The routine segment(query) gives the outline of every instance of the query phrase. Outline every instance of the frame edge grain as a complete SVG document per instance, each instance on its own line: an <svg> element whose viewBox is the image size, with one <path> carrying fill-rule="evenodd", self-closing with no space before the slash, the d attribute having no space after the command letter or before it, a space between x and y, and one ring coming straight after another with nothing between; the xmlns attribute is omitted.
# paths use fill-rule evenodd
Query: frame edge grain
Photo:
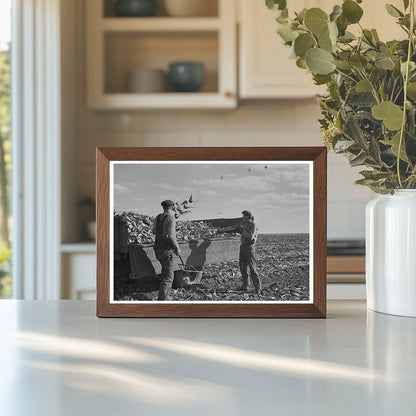
<svg viewBox="0 0 416 416"><path fill-rule="evenodd" d="M327 246L327 166L327 149L324 147L320 147L320 152L314 160L314 209L313 216L314 240L313 244L314 250L314 304L322 315L322 317L326 317L326 290Z"/></svg>
<svg viewBox="0 0 416 416"><path fill-rule="evenodd" d="M110 222L109 201L110 196L109 193L110 186L109 169L109 160L101 149L97 147L96 152L96 217L97 231L96 250L97 254L96 265L96 280L97 290L96 313L98 317L106 316L105 311L109 304L109 266L109 240L110 236L109 229Z"/></svg>

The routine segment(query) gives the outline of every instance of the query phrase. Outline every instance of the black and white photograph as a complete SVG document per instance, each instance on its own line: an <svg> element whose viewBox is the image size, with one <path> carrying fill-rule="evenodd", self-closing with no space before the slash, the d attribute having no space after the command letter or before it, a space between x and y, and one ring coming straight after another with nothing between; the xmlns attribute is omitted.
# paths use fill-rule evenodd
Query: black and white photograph
<svg viewBox="0 0 416 416"><path fill-rule="evenodd" d="M110 212L113 216L110 229L110 303L172 302L196 302L313 303L312 229L313 213L313 163L308 161L201 162L179 161L115 161L110 163Z"/></svg>

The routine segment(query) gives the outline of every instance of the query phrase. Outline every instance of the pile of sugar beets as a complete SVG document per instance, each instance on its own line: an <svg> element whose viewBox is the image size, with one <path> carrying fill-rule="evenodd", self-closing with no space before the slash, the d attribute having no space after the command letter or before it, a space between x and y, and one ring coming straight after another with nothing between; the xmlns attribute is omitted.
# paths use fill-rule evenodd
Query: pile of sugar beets
<svg viewBox="0 0 416 416"><path fill-rule="evenodd" d="M176 235L178 242L190 241L188 240L227 236L227 234L221 233L218 229L213 227L202 221L193 221L179 220L179 218L186 216L186 214L191 213L193 208L195 208L195 202L192 193L189 198L180 203L175 201L174 212L177 219ZM155 218L149 216L131 212L116 212L115 215L121 217L122 221L126 223L127 227L128 244L153 244L154 240L154 235L152 231Z"/></svg>
<svg viewBox="0 0 416 416"><path fill-rule="evenodd" d="M114 214L120 216L127 226L128 244L153 244L155 236L152 231L154 221L153 217L132 212L122 212ZM182 242L197 239L218 237L222 237L230 234L221 233L219 229L215 228L208 224L202 221L197 221L177 220L177 232L176 234L178 242Z"/></svg>

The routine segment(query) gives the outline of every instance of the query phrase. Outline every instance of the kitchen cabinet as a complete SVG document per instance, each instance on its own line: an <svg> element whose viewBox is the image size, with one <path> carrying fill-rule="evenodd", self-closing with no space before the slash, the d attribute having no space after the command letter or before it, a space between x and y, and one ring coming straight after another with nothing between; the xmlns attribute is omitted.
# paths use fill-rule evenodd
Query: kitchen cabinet
<svg viewBox="0 0 416 416"><path fill-rule="evenodd" d="M292 50L284 44L277 32L277 24L274 18L279 14L275 11L268 10L263 1L239 0L239 94L241 99L277 99L306 98L325 93L325 87L314 85L311 75L296 66L295 61L289 58ZM388 15L383 4L376 0L367 0L360 5L364 10L364 15L361 23L364 27L377 29L381 40L386 41L393 38L403 38L403 33L392 17ZM294 4L289 4L289 11L299 11L305 8L318 7L330 13L334 4L341 4L341 1L327 0L299 0ZM389 3L396 5L399 9L403 8L402 0L394 0ZM347 29L358 34L360 28L356 24Z"/></svg>
<svg viewBox="0 0 416 416"><path fill-rule="evenodd" d="M234 0L206 0L218 3L217 16L197 17L171 17L163 14L152 17L115 17L108 2L103 0L88 0L87 5L87 100L89 109L131 109L188 108L209 108L213 109L234 108L237 104L236 7ZM198 61L204 64L206 73L205 82L200 92L180 93L168 89L158 93L139 93L129 92L127 79L130 71L142 68L168 70L169 63L179 61Z"/></svg>
<svg viewBox="0 0 416 416"><path fill-rule="evenodd" d="M95 243L79 243L77 244L63 244L61 247L61 265L62 269L61 284L61 299L84 300L95 300L96 296L96 264Z"/></svg>
<svg viewBox="0 0 416 416"><path fill-rule="evenodd" d="M352 256L344 255L330 255L327 259L327 295L329 299L366 299L365 274L365 256L363 255Z"/></svg>
<svg viewBox="0 0 416 416"><path fill-rule="evenodd" d="M277 34L276 11L268 10L263 1L239 0L239 94L242 99L277 99L306 98L315 96L323 91L322 87L318 87L313 84L312 77L303 70L297 67L294 60L289 58L291 51L283 42ZM298 0L296 4L296 10L313 7L319 7L330 10L325 5L329 0Z"/></svg>

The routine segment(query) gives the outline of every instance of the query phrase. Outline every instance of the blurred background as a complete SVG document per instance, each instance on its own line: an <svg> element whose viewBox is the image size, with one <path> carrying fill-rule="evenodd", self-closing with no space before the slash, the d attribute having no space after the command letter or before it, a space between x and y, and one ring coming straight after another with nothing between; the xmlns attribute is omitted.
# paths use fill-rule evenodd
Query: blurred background
<svg viewBox="0 0 416 416"><path fill-rule="evenodd" d="M268 10L262 0L80 0L20 1L0 0L0 288L2 297L91 299L95 297L95 147L117 146L322 146L322 136L319 125L320 111L316 96L323 92L290 58L290 48L285 47L276 32L275 13ZM328 238L329 244L328 293L331 298L364 298L364 225L365 205L374 195L366 188L354 184L359 170L350 167L345 159L329 152L328 165ZM378 28L381 39L397 32L383 8L376 8L377 0L365 0L362 5L365 10L364 26ZM289 10L317 6L329 11L337 1L329 0L288 1Z"/></svg>

